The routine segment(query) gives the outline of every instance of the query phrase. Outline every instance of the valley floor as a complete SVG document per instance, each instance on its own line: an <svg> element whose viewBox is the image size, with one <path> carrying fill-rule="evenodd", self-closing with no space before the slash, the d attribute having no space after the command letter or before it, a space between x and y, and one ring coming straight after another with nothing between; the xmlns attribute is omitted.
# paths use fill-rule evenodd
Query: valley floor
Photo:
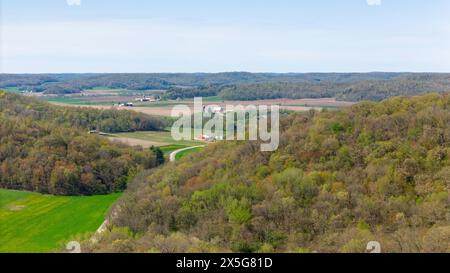
<svg viewBox="0 0 450 273"><path fill-rule="evenodd" d="M68 96L57 99L53 98L49 99L44 97L42 99L46 100L55 105L77 107L86 107L98 109L111 109L130 110L150 115L163 116L171 116L172 109L176 105L184 105L189 107L190 111L185 113L186 114L193 112L193 100L191 99L182 100L178 101L174 100L150 103L134 103L135 107L122 107L112 106L116 101L111 101L111 97L98 97L94 98L86 96L81 98ZM337 108L354 105L352 102L338 101L334 98L304 99L276 99L260 100L240 101L218 100L211 100L207 98L203 98L203 105L217 105L224 108L228 105L241 105L245 106L250 105L279 105L280 109L301 112L308 111L312 109L320 110L326 108ZM132 101L132 97L113 97L116 99L123 101Z"/></svg>

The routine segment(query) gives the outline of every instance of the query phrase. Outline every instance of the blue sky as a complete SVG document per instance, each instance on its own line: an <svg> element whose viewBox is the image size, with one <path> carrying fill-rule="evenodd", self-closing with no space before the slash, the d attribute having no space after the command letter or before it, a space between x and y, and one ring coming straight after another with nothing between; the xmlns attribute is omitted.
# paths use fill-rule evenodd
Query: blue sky
<svg viewBox="0 0 450 273"><path fill-rule="evenodd" d="M358 72L381 71L411 71L450 72L450 1L446 0L284 0L272 1L240 0L212 1L194 0L186 1L168 0L162 1L120 0L0 0L1 31L0 50L0 68L2 72L15 73L111 72L209 72L232 71L271 72Z"/></svg>

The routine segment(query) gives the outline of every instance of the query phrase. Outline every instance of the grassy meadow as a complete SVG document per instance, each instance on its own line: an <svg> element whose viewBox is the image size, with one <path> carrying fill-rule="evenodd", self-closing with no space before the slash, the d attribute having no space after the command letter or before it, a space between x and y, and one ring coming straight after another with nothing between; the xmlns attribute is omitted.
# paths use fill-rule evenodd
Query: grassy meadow
<svg viewBox="0 0 450 273"><path fill-rule="evenodd" d="M107 212L113 203L120 197L121 193L99 196L69 197L45 195L27 192L7 190L0 189L0 253L21 253L36 252L40 253L53 251L58 249L76 236L91 232L95 232L102 223Z"/></svg>
<svg viewBox="0 0 450 273"><path fill-rule="evenodd" d="M193 154L202 150L204 148L202 147L196 147L198 148L193 148L188 150L182 151L177 154L176 153L175 160L177 161L191 154Z"/></svg>
<svg viewBox="0 0 450 273"><path fill-rule="evenodd" d="M194 146L203 144L203 141L191 140L185 140L177 141L172 138L170 131L137 131L139 132L121 133L112 134L113 137L123 138L136 139L150 142L154 142L156 145L154 146L171 146L175 145L179 148ZM200 131L196 131L197 135L201 135Z"/></svg>

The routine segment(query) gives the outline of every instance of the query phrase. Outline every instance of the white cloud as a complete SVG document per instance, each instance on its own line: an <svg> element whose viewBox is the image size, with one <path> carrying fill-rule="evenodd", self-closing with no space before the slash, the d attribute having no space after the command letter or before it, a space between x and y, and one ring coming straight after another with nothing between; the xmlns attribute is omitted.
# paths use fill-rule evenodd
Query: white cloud
<svg viewBox="0 0 450 273"><path fill-rule="evenodd" d="M371 6L380 6L382 4L382 0L366 0L368 5Z"/></svg>
<svg viewBox="0 0 450 273"><path fill-rule="evenodd" d="M67 4L70 6L80 6L81 4L81 0L66 0Z"/></svg>

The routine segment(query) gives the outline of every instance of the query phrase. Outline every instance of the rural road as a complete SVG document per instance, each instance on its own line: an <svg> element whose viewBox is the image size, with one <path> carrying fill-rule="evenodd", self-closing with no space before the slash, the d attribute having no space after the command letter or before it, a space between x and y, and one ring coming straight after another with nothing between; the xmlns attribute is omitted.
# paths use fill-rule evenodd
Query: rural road
<svg viewBox="0 0 450 273"><path fill-rule="evenodd" d="M109 222L108 220L105 220L102 224L97 230L94 235L91 239L91 242L97 242L100 235L106 231L108 226ZM176 160L176 155L181 152L197 148L206 147L206 145L201 145L197 146L189 147L181 149L175 151L170 154L170 162L175 162ZM117 212L113 214L117 215Z"/></svg>
<svg viewBox="0 0 450 273"><path fill-rule="evenodd" d="M199 145L201 146L197 146L189 147L177 150L171 153L170 154L170 162L175 162L176 160L176 156L178 153L193 149L197 148L206 147L206 145Z"/></svg>

